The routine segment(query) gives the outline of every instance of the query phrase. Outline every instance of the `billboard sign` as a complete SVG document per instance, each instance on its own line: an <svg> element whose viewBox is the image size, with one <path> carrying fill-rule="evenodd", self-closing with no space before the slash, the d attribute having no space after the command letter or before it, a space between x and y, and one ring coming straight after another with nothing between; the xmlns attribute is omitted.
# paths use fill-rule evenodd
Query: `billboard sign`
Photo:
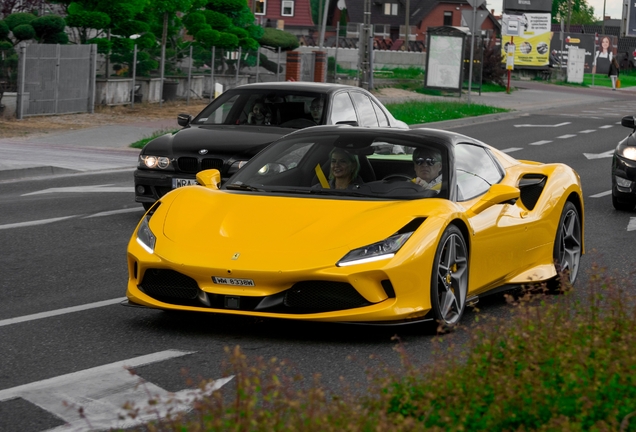
<svg viewBox="0 0 636 432"><path fill-rule="evenodd" d="M627 8L627 16L625 34L628 37L636 37L636 2L626 2Z"/></svg>
<svg viewBox="0 0 636 432"><path fill-rule="evenodd" d="M552 0L503 0L503 11L506 12L518 11L537 12L544 12L551 13L552 9Z"/></svg>
<svg viewBox="0 0 636 432"><path fill-rule="evenodd" d="M510 21L518 21L518 36L502 36L502 58L506 57L506 50L508 45L513 42L516 46L514 62L515 66L521 67L526 66L546 66L549 64L550 50L550 43L552 35L551 28L551 14L547 13L524 13L519 15L505 14L502 19L503 23L508 22L507 31L510 31Z"/></svg>
<svg viewBox="0 0 636 432"><path fill-rule="evenodd" d="M464 45L464 37L453 36L449 35L433 35L429 33L426 75L426 87L433 88L461 90L463 82L462 73Z"/></svg>

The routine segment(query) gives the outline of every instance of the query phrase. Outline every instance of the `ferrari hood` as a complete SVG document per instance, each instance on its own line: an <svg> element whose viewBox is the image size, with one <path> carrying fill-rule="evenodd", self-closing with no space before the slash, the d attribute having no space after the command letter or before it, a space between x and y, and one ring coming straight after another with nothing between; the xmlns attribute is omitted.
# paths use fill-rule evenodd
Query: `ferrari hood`
<svg viewBox="0 0 636 432"><path fill-rule="evenodd" d="M383 240L392 235L414 218L426 215L441 200L431 199L428 203L421 200L398 202L265 196L211 190L195 186L170 194L174 199L162 204L151 220L151 227L158 237L155 252L169 261L205 266L213 261L222 266L257 268L270 265L272 261L288 263L287 269L305 267L309 262L331 266L351 250ZM236 254L240 254L240 259L231 261Z"/></svg>

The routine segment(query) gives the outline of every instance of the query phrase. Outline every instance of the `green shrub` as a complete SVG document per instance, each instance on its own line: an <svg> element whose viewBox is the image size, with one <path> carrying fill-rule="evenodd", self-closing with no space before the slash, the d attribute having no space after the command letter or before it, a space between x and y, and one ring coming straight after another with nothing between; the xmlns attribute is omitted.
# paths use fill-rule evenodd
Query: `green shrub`
<svg viewBox="0 0 636 432"><path fill-rule="evenodd" d="M282 51L294 50L294 49L298 48L299 44L297 37L290 33L270 27L264 28L263 34L259 41L260 45L263 46L276 49L280 47Z"/></svg>

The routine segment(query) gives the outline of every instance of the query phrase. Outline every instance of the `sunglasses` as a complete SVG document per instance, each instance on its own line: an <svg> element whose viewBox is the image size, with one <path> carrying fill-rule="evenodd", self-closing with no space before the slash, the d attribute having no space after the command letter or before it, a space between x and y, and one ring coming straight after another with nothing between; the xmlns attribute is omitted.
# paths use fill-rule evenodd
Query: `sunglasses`
<svg viewBox="0 0 636 432"><path fill-rule="evenodd" d="M426 164L427 166L431 166L435 165L438 161L433 158L429 157L425 158L416 158L414 161L416 165L420 166Z"/></svg>

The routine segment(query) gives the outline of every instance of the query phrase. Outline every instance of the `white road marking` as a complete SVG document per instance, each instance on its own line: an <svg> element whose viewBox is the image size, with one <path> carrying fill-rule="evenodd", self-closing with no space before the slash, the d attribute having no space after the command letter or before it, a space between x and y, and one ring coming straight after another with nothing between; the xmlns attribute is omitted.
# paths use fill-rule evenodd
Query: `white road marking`
<svg viewBox="0 0 636 432"><path fill-rule="evenodd" d="M535 142L528 144L531 145L535 146L547 144L553 142L550 140L542 140L540 141Z"/></svg>
<svg viewBox="0 0 636 432"><path fill-rule="evenodd" d="M120 303L126 299L126 297L123 297L75 306L44 312L12 318L0 320L0 327L6 326L14 324L36 320L76 312L112 305Z"/></svg>
<svg viewBox="0 0 636 432"><path fill-rule="evenodd" d="M598 198L603 197L609 195L611 195L612 191L610 190L608 191L607 191L592 195L588 196L591 198Z"/></svg>
<svg viewBox="0 0 636 432"><path fill-rule="evenodd" d="M89 218L107 216L118 214L131 213L136 212L140 212L144 211L143 207L135 207L137 208L132 208L117 210L102 212L87 216L84 216L84 218Z"/></svg>
<svg viewBox="0 0 636 432"><path fill-rule="evenodd" d="M68 219L77 217L79 215L72 215L63 217L47 219L33 221L16 223L0 225L0 230L5 229L19 228L24 227L42 225L56 222Z"/></svg>
<svg viewBox="0 0 636 432"><path fill-rule="evenodd" d="M584 156L588 159L593 159L608 158L613 157L614 151L615 150L609 150L606 152L597 154L589 153L583 153Z"/></svg>
<svg viewBox="0 0 636 432"><path fill-rule="evenodd" d="M507 153L515 152L516 151L524 149L522 148L516 148L512 147L514 148L509 148L501 150L502 152Z"/></svg>
<svg viewBox="0 0 636 432"><path fill-rule="evenodd" d="M0 225L0 230L7 229L21 228L25 227L41 225L62 221L69 219L74 218L80 217L84 219L88 218L108 216L128 213L141 212L144 210L143 207L136 207L132 208L108 211L97 213L90 215L74 215L56 218L47 219L24 222L14 223L10 224Z"/></svg>
<svg viewBox="0 0 636 432"><path fill-rule="evenodd" d="M564 135L557 137L557 139L566 139L571 138L576 136L576 134L568 134Z"/></svg>
<svg viewBox="0 0 636 432"><path fill-rule="evenodd" d="M632 231L636 230L636 217L630 217L630 221L627 227L627 231Z"/></svg>
<svg viewBox="0 0 636 432"><path fill-rule="evenodd" d="M542 125L524 124L514 125L514 127L549 127L551 128L556 127L560 127L566 125L571 124L571 122L565 122L557 124L553 125Z"/></svg>
<svg viewBox="0 0 636 432"><path fill-rule="evenodd" d="M579 133L588 134L586 133L591 133L597 131L594 129L587 129L589 130L584 130L579 132Z"/></svg>
<svg viewBox="0 0 636 432"><path fill-rule="evenodd" d="M601 129L606 129L611 128L614 126L612 125L605 125L598 127Z"/></svg>
<svg viewBox="0 0 636 432"><path fill-rule="evenodd" d="M195 353L189 351L167 350L125 360L0 391L0 402L17 398L24 399L62 419L66 424L49 431L93 431L131 428L165 416L169 413L183 412L191 409L194 402L213 393L231 380L233 376L224 378L208 383L204 389L188 389L172 393L131 373L130 369ZM139 409L139 415L134 418L127 417L128 412L122 408L125 403Z"/></svg>
<svg viewBox="0 0 636 432"><path fill-rule="evenodd" d="M129 193L135 192L133 187L118 187L110 185L95 185L93 186L79 186L73 187L51 188L39 191L24 194L21 196L27 196L40 194L57 193L101 193L106 192L110 193L114 192L118 193L122 192Z"/></svg>

